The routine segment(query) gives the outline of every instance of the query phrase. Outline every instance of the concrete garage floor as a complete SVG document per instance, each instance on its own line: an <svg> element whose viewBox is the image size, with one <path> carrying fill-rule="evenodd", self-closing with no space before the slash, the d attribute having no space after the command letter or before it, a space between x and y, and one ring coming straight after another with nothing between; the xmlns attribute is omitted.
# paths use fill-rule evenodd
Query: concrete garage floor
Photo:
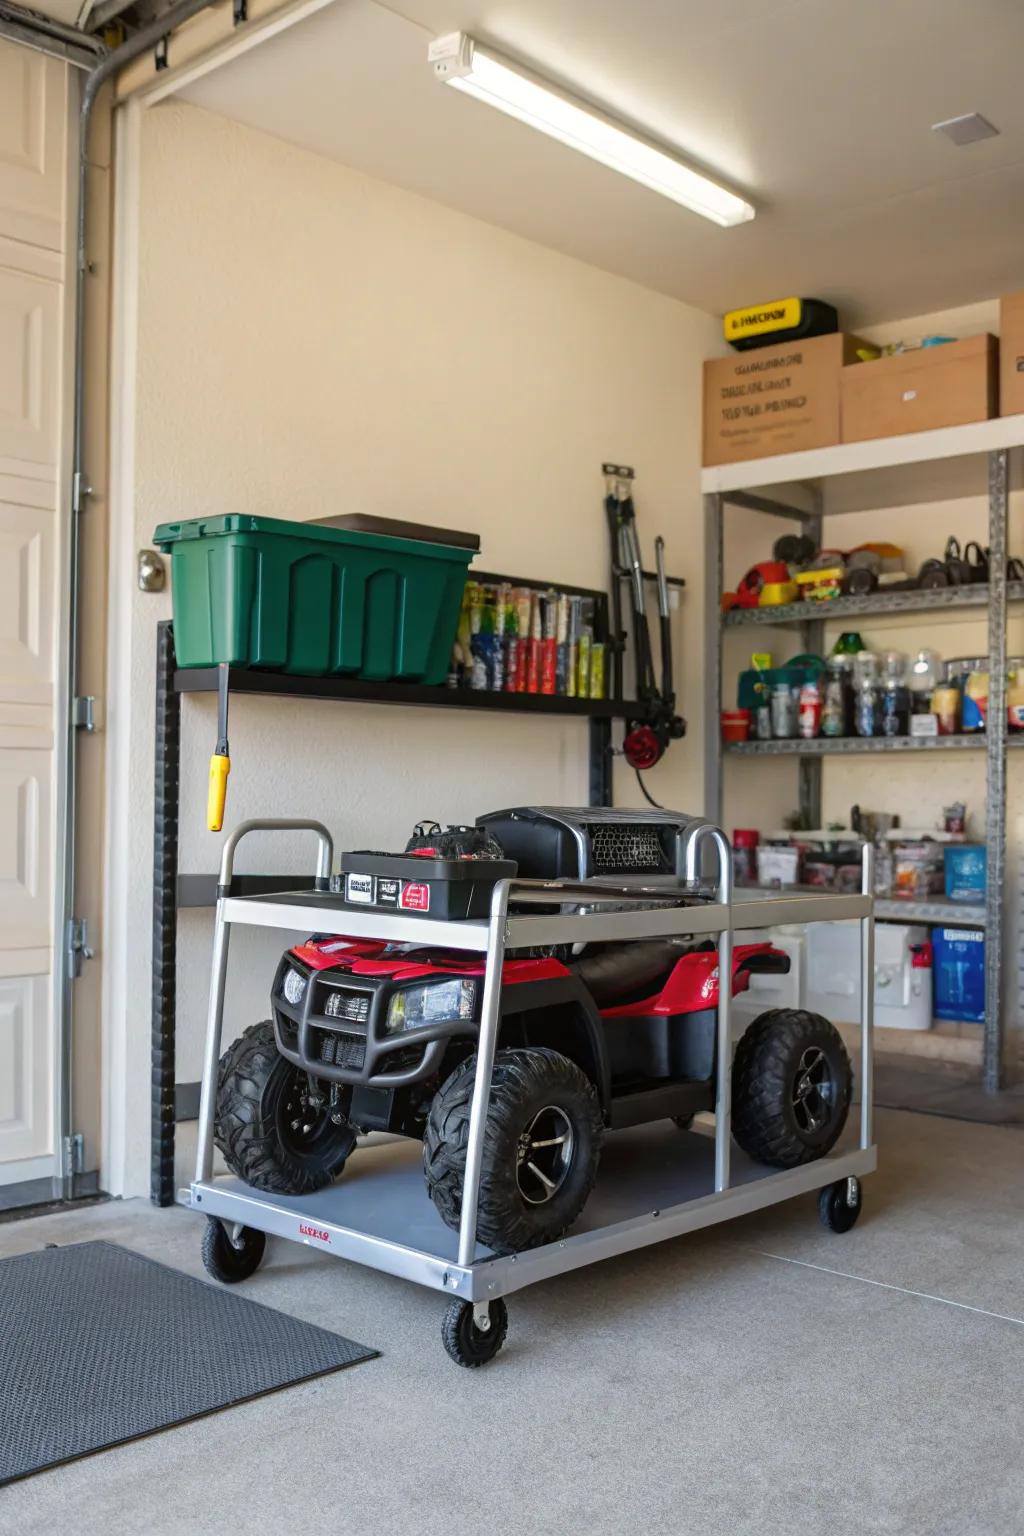
<svg viewBox="0 0 1024 1536"><path fill-rule="evenodd" d="M331 1327L385 1352L376 1360L0 1489L0 1531L26 1533L72 1526L77 1534L376 1531L391 1536L514 1531L534 1536L644 1532L733 1536L797 1533L1008 1536L1024 1527L1024 1132L885 1110L878 1114L882 1170L866 1182L862 1222L845 1238L825 1233L808 1198L562 1278L511 1298L509 1342L494 1364L477 1372L456 1369L439 1341L440 1296L278 1241L244 1291L250 1298ZM103 1237L198 1275L199 1218L131 1201L0 1225L0 1254Z"/></svg>

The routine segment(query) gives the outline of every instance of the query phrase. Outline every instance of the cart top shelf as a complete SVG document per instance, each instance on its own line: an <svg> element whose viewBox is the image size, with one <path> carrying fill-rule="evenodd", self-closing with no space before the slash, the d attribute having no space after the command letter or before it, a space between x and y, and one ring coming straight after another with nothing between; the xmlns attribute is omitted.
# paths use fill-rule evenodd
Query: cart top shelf
<svg viewBox="0 0 1024 1536"><path fill-rule="evenodd" d="M825 893L808 896L775 896L743 901L741 910L717 902L691 901L670 906L639 905L632 910L561 913L554 909L540 914L509 915L506 948L515 949L560 943L614 941L673 935L715 935L741 920L743 928L771 927L778 924L855 919L867 916L872 908L871 897ZM311 891L225 898L224 917L226 922L296 931L334 932L355 938L366 937L479 952L487 949L488 921L482 920L443 921L429 917L355 910L336 895Z"/></svg>

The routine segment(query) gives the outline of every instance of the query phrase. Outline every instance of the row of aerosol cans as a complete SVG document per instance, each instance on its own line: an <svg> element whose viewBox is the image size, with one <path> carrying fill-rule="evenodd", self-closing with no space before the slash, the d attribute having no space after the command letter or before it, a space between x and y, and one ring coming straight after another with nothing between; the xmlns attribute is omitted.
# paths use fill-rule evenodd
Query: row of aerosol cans
<svg viewBox="0 0 1024 1536"><path fill-rule="evenodd" d="M449 677L449 685L481 690L559 695L567 697L602 699L605 695L605 644L594 639L594 598L578 594L502 583L488 584L471 581L466 583Z"/></svg>

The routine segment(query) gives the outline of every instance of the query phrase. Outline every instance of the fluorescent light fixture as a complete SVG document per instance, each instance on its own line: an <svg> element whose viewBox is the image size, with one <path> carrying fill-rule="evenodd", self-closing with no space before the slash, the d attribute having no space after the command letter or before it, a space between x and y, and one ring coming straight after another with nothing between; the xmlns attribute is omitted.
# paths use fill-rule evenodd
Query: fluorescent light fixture
<svg viewBox="0 0 1024 1536"><path fill-rule="evenodd" d="M467 34L454 33L435 39L428 47L428 59L437 79L513 117L723 227L752 220L756 210L742 198L602 115L476 44Z"/></svg>

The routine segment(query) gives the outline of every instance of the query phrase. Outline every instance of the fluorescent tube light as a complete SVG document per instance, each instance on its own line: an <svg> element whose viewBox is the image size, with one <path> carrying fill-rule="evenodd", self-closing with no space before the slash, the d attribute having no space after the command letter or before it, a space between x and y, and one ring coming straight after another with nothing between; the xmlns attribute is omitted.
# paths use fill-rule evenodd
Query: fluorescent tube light
<svg viewBox="0 0 1024 1536"><path fill-rule="evenodd" d="M454 33L435 39L428 47L428 60L439 80L488 104L723 227L752 220L756 210L742 198L586 106L510 64L461 33Z"/></svg>

